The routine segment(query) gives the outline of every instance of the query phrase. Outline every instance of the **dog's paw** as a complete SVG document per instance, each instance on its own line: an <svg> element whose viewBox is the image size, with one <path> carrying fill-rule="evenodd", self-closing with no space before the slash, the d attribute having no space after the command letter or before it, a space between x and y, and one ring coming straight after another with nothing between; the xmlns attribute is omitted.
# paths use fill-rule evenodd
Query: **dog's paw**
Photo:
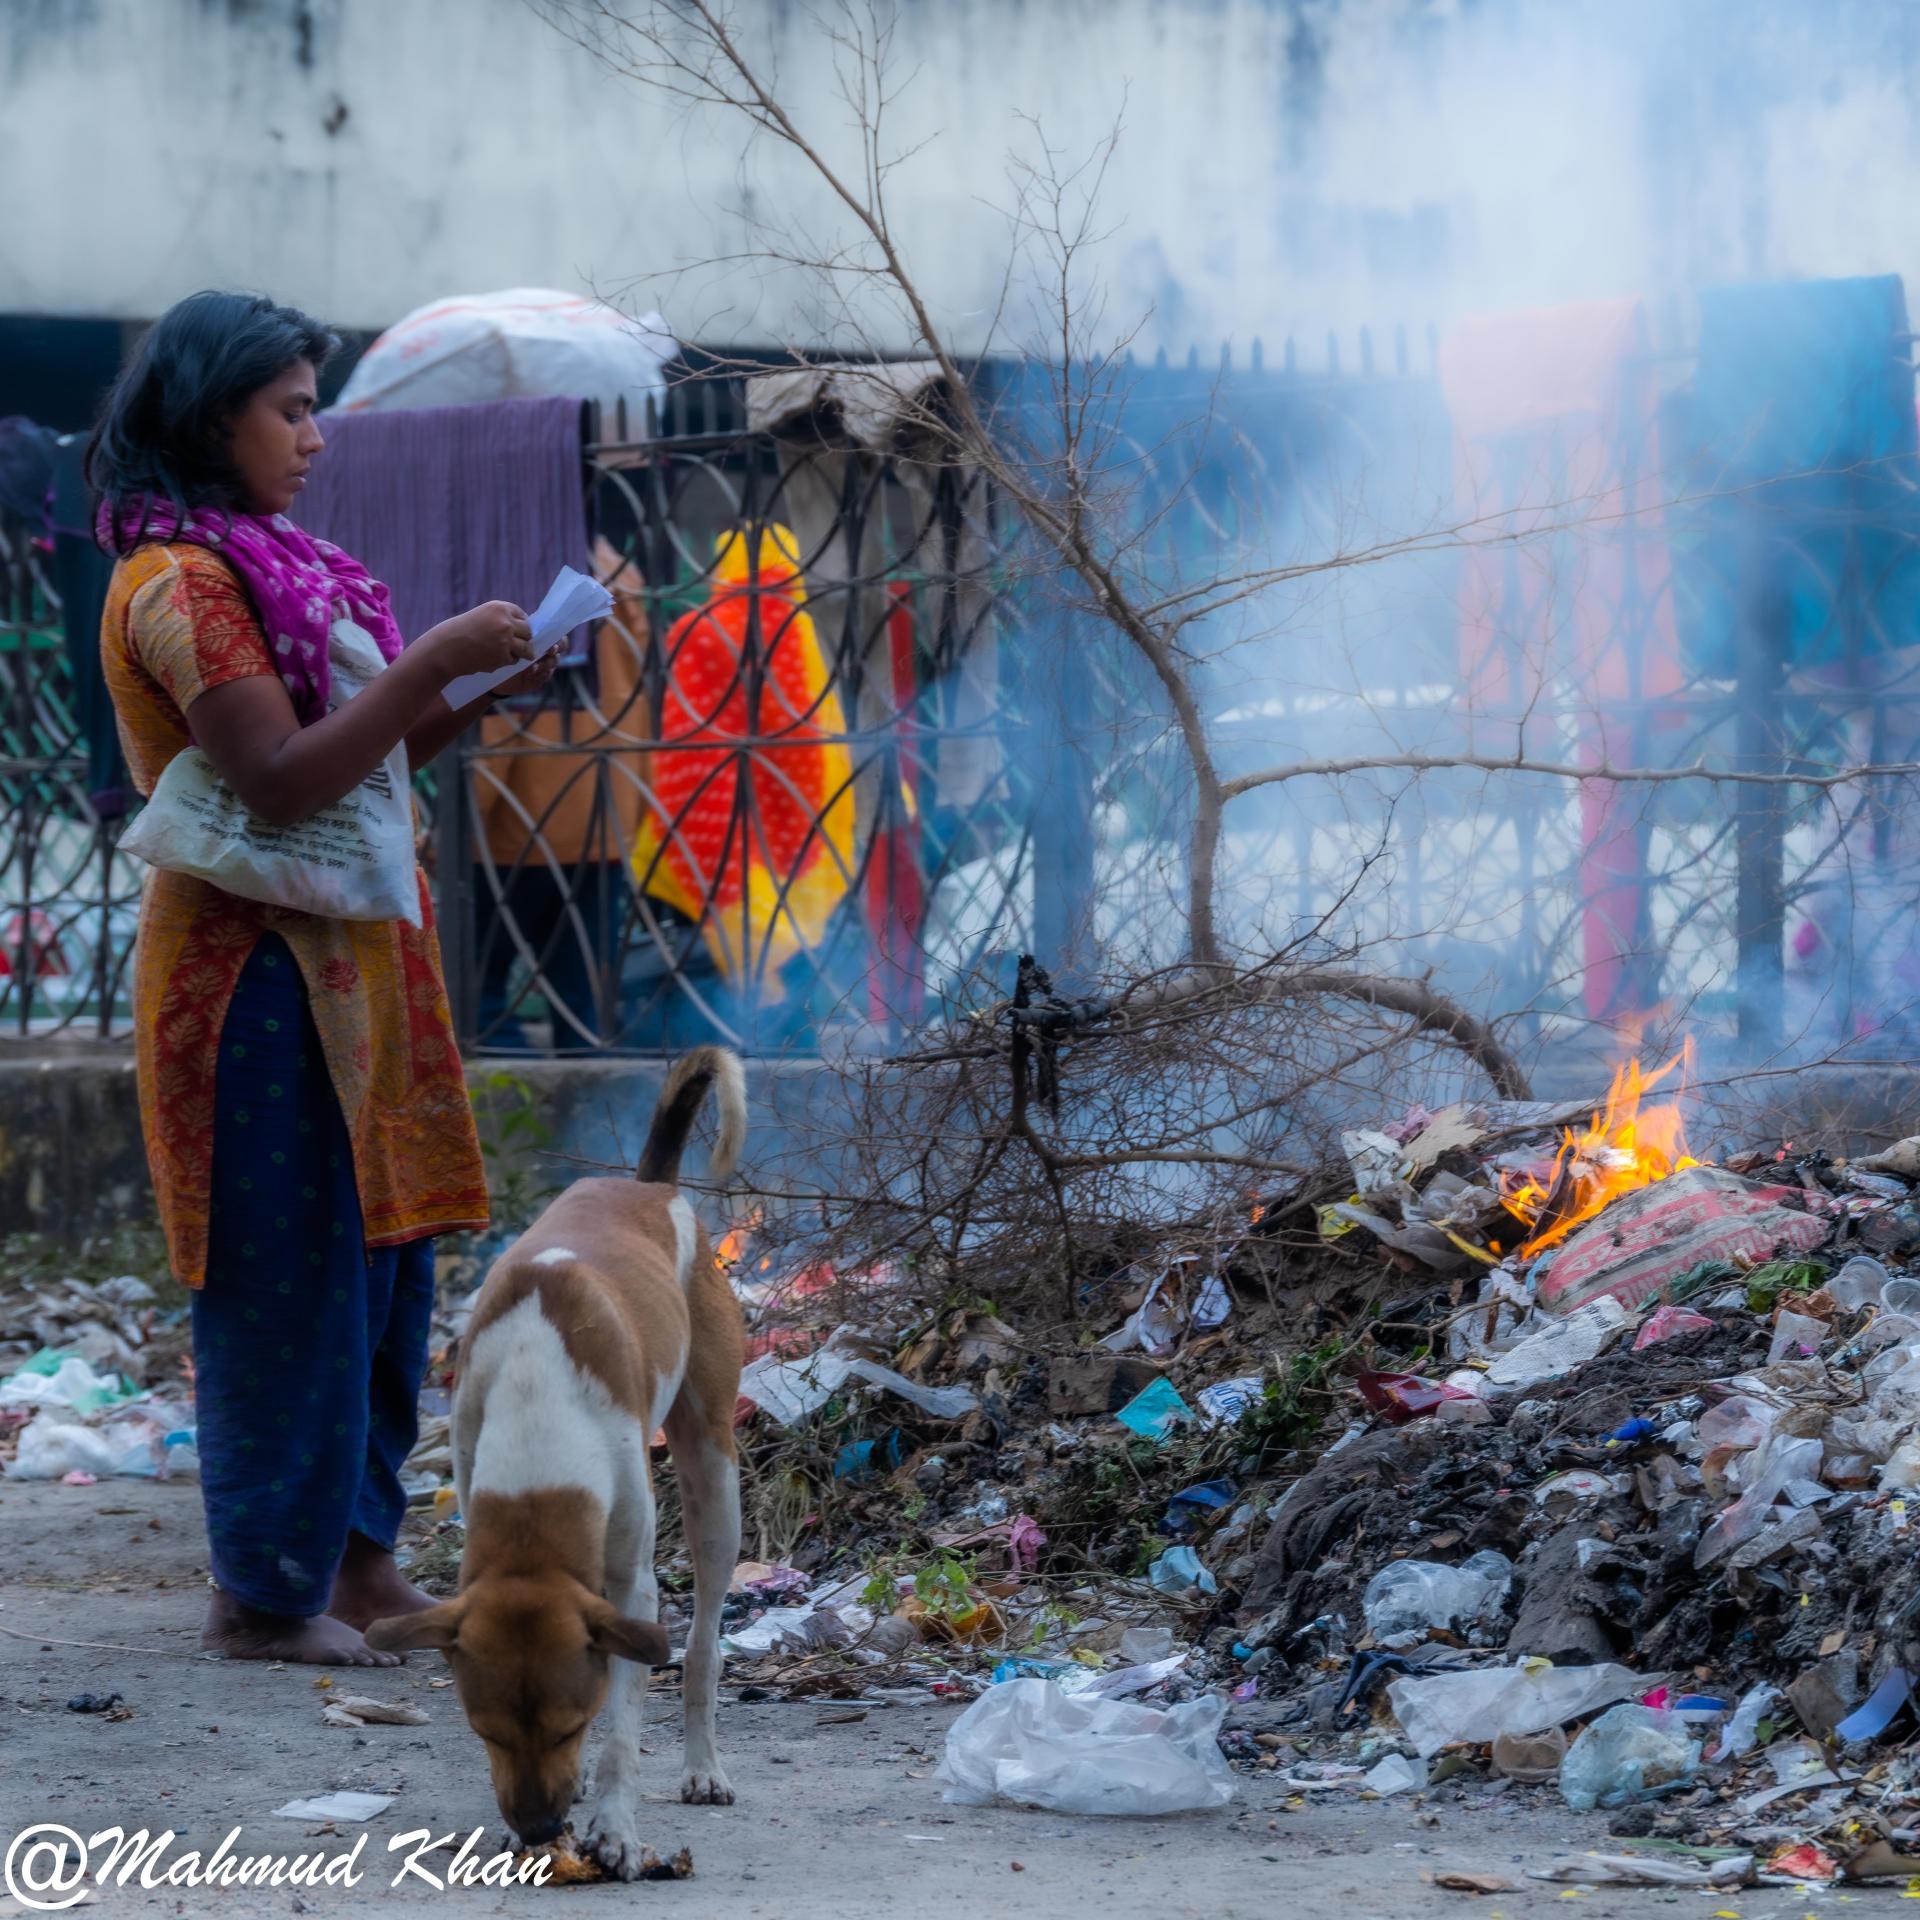
<svg viewBox="0 0 1920 1920"><path fill-rule="evenodd" d="M731 1805L735 1799L734 1791L724 1771L716 1760L701 1766L689 1768L682 1781L681 1796L683 1802L694 1804Z"/></svg>
<svg viewBox="0 0 1920 1920"><path fill-rule="evenodd" d="M597 1863L608 1877L623 1881L638 1880L648 1855L639 1838L634 1810L627 1805L613 1806L602 1802L594 1808L581 1846L583 1852Z"/></svg>

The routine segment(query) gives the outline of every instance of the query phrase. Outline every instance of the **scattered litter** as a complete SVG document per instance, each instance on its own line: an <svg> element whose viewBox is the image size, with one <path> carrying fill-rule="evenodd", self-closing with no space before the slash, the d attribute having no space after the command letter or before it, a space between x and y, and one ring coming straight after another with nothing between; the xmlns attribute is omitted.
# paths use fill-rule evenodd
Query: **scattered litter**
<svg viewBox="0 0 1920 1920"><path fill-rule="evenodd" d="M978 1396L968 1387L928 1388L852 1349L854 1331L843 1326L818 1350L801 1360L784 1360L770 1353L750 1363L741 1376L739 1393L782 1424L791 1426L825 1405L851 1378L895 1394L934 1418L957 1420L978 1407Z"/></svg>
<svg viewBox="0 0 1920 1920"><path fill-rule="evenodd" d="M1834 1732L1842 1741L1851 1742L1876 1739L1888 1729L1899 1715L1912 1704L1912 1681L1903 1667L1891 1668L1859 1709L1837 1724Z"/></svg>
<svg viewBox="0 0 1920 1920"><path fill-rule="evenodd" d="M371 1820L394 1803L395 1795L348 1791L337 1791L317 1796L290 1801L272 1811L272 1816L305 1820L364 1822Z"/></svg>
<svg viewBox="0 0 1920 1920"><path fill-rule="evenodd" d="M1189 1323L1193 1328L1204 1330L1215 1328L1225 1323L1231 1312L1231 1297L1224 1284L1217 1275L1209 1274L1204 1279L1189 1316Z"/></svg>
<svg viewBox="0 0 1920 1920"><path fill-rule="evenodd" d="M1683 1334L1712 1331L1715 1324L1709 1317L1685 1307L1668 1305L1655 1309L1639 1327L1632 1348L1637 1352Z"/></svg>
<svg viewBox="0 0 1920 1920"><path fill-rule="evenodd" d="M1391 1424L1400 1424L1433 1413L1446 1402L1472 1402L1476 1396L1464 1389L1411 1374L1384 1374L1368 1370L1357 1374L1355 1384L1363 1400Z"/></svg>
<svg viewBox="0 0 1920 1920"><path fill-rule="evenodd" d="M1472 1625L1506 1596L1514 1569L1505 1554L1487 1549L1455 1567L1414 1560L1392 1562L1376 1574L1365 1590L1362 1604L1368 1628L1382 1645L1423 1638L1431 1631Z"/></svg>
<svg viewBox="0 0 1920 1920"><path fill-rule="evenodd" d="M1252 1375L1222 1381L1201 1389L1195 1396L1194 1405L1201 1423L1206 1426L1238 1423L1252 1404L1263 1395L1264 1385L1261 1375Z"/></svg>
<svg viewBox="0 0 1920 1920"><path fill-rule="evenodd" d="M1436 1870L1430 1876L1430 1883L1439 1889L1487 1896L1513 1891L1513 1883L1498 1874L1457 1870Z"/></svg>
<svg viewBox="0 0 1920 1920"><path fill-rule="evenodd" d="M1497 1774L1524 1784L1543 1784L1556 1778L1568 1750L1568 1740L1564 1731L1556 1726L1541 1733L1524 1734L1502 1733L1493 1740L1491 1750L1492 1767Z"/></svg>
<svg viewBox="0 0 1920 1920"><path fill-rule="evenodd" d="M1806 1842L1796 1846L1784 1847L1767 1861L1765 1871L1770 1874L1785 1875L1794 1879L1810 1881L1828 1881L1837 1878L1840 1870L1837 1862L1814 1843Z"/></svg>
<svg viewBox="0 0 1920 1920"><path fill-rule="evenodd" d="M936 1772L950 1803L983 1805L998 1801L1061 1813L1113 1815L1160 1815L1223 1807L1236 1795L1235 1778L1217 1743L1224 1705L1212 1695L1162 1709L1083 1694L1071 1697L1046 1680L1024 1677L991 1689L970 1705L949 1730L944 1758Z"/></svg>
<svg viewBox="0 0 1920 1920"><path fill-rule="evenodd" d="M1173 1495L1161 1524L1163 1531L1178 1532L1186 1530L1209 1512L1215 1512L1232 1504L1235 1491L1233 1481L1222 1479L1215 1479L1186 1488Z"/></svg>
<svg viewBox="0 0 1920 1920"><path fill-rule="evenodd" d="M1531 1734L1561 1726L1640 1693L1647 1677L1613 1664L1567 1669L1537 1661L1508 1666L1452 1671L1396 1679L1388 1685L1389 1702L1401 1727L1423 1759L1454 1743L1488 1743L1503 1734Z"/></svg>
<svg viewBox="0 0 1920 1920"><path fill-rule="evenodd" d="M1551 1884L1666 1887L1723 1888L1749 1885L1754 1877L1754 1859L1748 1853L1701 1864L1641 1855L1593 1853L1555 1861L1543 1869L1529 1869L1527 1877Z"/></svg>
<svg viewBox="0 0 1920 1920"><path fill-rule="evenodd" d="M1547 1506L1559 1498L1582 1502L1607 1498L1615 1492L1614 1482L1607 1476L1591 1469L1570 1469L1544 1479L1534 1488L1532 1497L1536 1505Z"/></svg>
<svg viewBox="0 0 1920 1920"><path fill-rule="evenodd" d="M1159 1592L1177 1595L1197 1592L1210 1595L1218 1591L1214 1576L1200 1561L1191 1546L1169 1547L1154 1563L1150 1571L1150 1583Z"/></svg>
<svg viewBox="0 0 1920 1920"><path fill-rule="evenodd" d="M330 1699L323 1705L321 1715L323 1723L331 1726L358 1728L373 1724L384 1724L413 1726L429 1724L430 1716L422 1709L408 1704L388 1703L362 1695L344 1694Z"/></svg>
<svg viewBox="0 0 1920 1920"><path fill-rule="evenodd" d="M1096 1673L1082 1669L1085 1678L1061 1683L1061 1691L1112 1699L1153 1688L1183 1668L1189 1661L1189 1650L1183 1649L1171 1655L1128 1668Z"/></svg>
<svg viewBox="0 0 1920 1920"><path fill-rule="evenodd" d="M1684 1784L1698 1770L1699 1750L1674 1715L1625 1702L1606 1711L1574 1740L1560 1771L1561 1788L1569 1806L1579 1810L1615 1807Z"/></svg>
<svg viewBox="0 0 1920 1920"><path fill-rule="evenodd" d="M1160 1442L1167 1440L1176 1426L1192 1422L1195 1416L1171 1382L1163 1378L1155 1381L1118 1411L1115 1417L1124 1425L1141 1437Z"/></svg>
<svg viewBox="0 0 1920 1920"><path fill-rule="evenodd" d="M1136 1627L1123 1631L1117 1644L1118 1657L1131 1666L1164 1660L1175 1652L1175 1638L1172 1629L1164 1627Z"/></svg>
<svg viewBox="0 0 1920 1920"><path fill-rule="evenodd" d="M1761 1718L1780 1697L1779 1689L1767 1683L1759 1683L1743 1695L1717 1741L1709 1750L1707 1756L1711 1761L1718 1762L1742 1756L1757 1746Z"/></svg>
<svg viewBox="0 0 1920 1920"><path fill-rule="evenodd" d="M1521 1341L1493 1361L1485 1374L1490 1385L1506 1389L1527 1389L1561 1377L1598 1355L1630 1321L1631 1316L1616 1298L1603 1294Z"/></svg>
<svg viewBox="0 0 1920 1920"><path fill-rule="evenodd" d="M1382 1797L1424 1789L1428 1783L1428 1769L1424 1761L1417 1761L1400 1754L1389 1754L1363 1776L1362 1785L1369 1791Z"/></svg>
<svg viewBox="0 0 1920 1920"><path fill-rule="evenodd" d="M1846 1880L1865 1882L1893 1878L1914 1879L1920 1876L1920 1854L1903 1852L1887 1838L1878 1837L1867 1846L1844 1860L1841 1873Z"/></svg>
<svg viewBox="0 0 1920 1920"><path fill-rule="evenodd" d="M137 1397L142 1390L125 1382L118 1373L100 1374L79 1355L42 1348L15 1373L0 1383L0 1406L58 1407L79 1414L98 1413Z"/></svg>
<svg viewBox="0 0 1920 1920"><path fill-rule="evenodd" d="M903 1457L900 1435L896 1429L879 1439L870 1438L850 1443L842 1448L836 1459L834 1471L837 1478L863 1484L899 1467Z"/></svg>

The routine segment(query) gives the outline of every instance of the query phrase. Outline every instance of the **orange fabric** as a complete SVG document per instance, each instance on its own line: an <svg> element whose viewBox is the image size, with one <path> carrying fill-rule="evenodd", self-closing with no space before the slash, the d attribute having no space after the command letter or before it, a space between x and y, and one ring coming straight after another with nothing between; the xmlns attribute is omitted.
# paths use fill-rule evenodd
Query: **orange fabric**
<svg viewBox="0 0 1920 1920"><path fill-rule="evenodd" d="M332 1083L348 1128L368 1245L394 1245L449 1229L484 1227L489 1213L482 1161L449 1011L428 890L420 877L424 923L331 921L238 898L188 875L153 869L145 878L133 978L138 1087L150 1169L174 1274L191 1288L204 1283L210 1201L215 1066L219 1037L238 976L260 933L272 931L287 941L306 985ZM237 577L213 552L185 543L143 548L115 566L102 623L103 664L133 782L146 795L173 756L192 744L186 716L200 695L231 680L275 672L260 624Z"/></svg>
<svg viewBox="0 0 1920 1920"><path fill-rule="evenodd" d="M752 983L763 1002L779 999L778 970L797 952L820 944L854 866L851 763L842 708L809 614L792 534L770 526L751 540L737 533L722 540L710 602L680 618L669 632L660 744L684 743L654 756L650 806L636 841L631 865L643 892L668 903L698 923L716 964L732 984ZM778 741L743 748L741 741Z"/></svg>
<svg viewBox="0 0 1920 1920"><path fill-rule="evenodd" d="M480 721L479 742L484 751L470 763L474 802L491 859L502 870L521 860L529 868L621 859L634 843L643 811L646 714L641 682L649 626L638 576L602 541L595 550L596 570L616 594L614 611L594 632L595 703L566 712L548 707L529 713L494 711ZM605 808L599 802L602 757L607 755ZM562 754L542 749L576 744L582 751Z"/></svg>
<svg viewBox="0 0 1920 1920"><path fill-rule="evenodd" d="M1442 344L1438 365L1455 441L1455 510L1466 529L1460 576L1459 640L1466 712L1493 718L1495 752L1513 751L1515 718L1562 700L1578 707L1578 756L1584 765L1625 764L1642 739L1646 703L1670 699L1684 685L1675 622L1653 378L1644 308L1636 298L1478 317L1461 324ZM1627 969L1636 944L1645 874L1632 798L1614 781L1591 780L1581 784L1583 863L1581 893L1585 1004L1595 1019L1633 1011Z"/></svg>

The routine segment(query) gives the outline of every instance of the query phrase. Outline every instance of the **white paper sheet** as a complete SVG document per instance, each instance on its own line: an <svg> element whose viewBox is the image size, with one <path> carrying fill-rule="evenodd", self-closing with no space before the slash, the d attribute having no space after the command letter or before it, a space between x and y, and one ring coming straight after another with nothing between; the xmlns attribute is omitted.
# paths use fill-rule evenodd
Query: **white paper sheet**
<svg viewBox="0 0 1920 1920"><path fill-rule="evenodd" d="M530 619L534 660L542 657L578 626L605 617L612 607L612 596L604 586L570 567L563 567ZM459 676L443 690L448 705L457 711L521 673L530 662L517 662L493 671Z"/></svg>

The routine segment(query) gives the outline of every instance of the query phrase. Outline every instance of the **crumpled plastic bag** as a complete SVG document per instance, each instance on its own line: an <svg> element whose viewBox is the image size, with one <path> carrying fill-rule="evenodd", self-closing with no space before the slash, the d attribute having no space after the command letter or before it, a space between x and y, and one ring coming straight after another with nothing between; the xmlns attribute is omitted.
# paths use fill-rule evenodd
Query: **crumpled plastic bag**
<svg viewBox="0 0 1920 1920"><path fill-rule="evenodd" d="M167 1478L198 1473L199 1465L193 1430L183 1422L171 1423L179 1409L157 1402L151 1411L143 1407L126 1408L105 1426L85 1426L61 1417L61 1409L44 1406L22 1431L14 1460L6 1469L8 1477L24 1480L58 1480L73 1472L89 1473L100 1479L119 1477Z"/></svg>
<svg viewBox="0 0 1920 1920"><path fill-rule="evenodd" d="M1618 1700L1634 1697L1648 1686L1648 1677L1615 1664L1560 1668L1540 1659L1509 1666L1446 1670L1409 1675L1389 1683L1388 1696L1395 1717L1420 1756L1427 1759L1449 1744L1478 1744L1492 1741L1504 1733L1518 1735L1540 1732L1585 1717Z"/></svg>
<svg viewBox="0 0 1920 1920"><path fill-rule="evenodd" d="M794 1425L826 1403L851 1377L896 1394L934 1418L957 1420L979 1407L978 1395L967 1386L926 1387L858 1352L852 1328L836 1329L824 1345L799 1360L787 1360L770 1353L748 1364L741 1377L738 1392L783 1425Z"/></svg>
<svg viewBox="0 0 1920 1920"><path fill-rule="evenodd" d="M967 1709L949 1730L944 1758L936 1772L949 1803L975 1805L1005 1801L1068 1814L1149 1816L1216 1809L1235 1797L1236 1779L1217 1743L1226 1703L1213 1695L1165 1708L1083 1694L1069 1696L1043 1678L1019 1678L994 1686Z"/></svg>
<svg viewBox="0 0 1920 1920"><path fill-rule="evenodd" d="M1505 1554L1486 1549L1458 1566L1411 1560L1391 1562L1374 1576L1365 1590L1362 1603L1368 1629L1382 1644L1425 1639L1432 1630L1446 1630L1459 1621L1470 1626L1497 1607L1510 1586L1513 1568Z"/></svg>
<svg viewBox="0 0 1920 1920"><path fill-rule="evenodd" d="M118 1373L100 1373L83 1358L66 1350L43 1349L13 1375L0 1382L0 1406L60 1407L82 1415L98 1412L139 1396L142 1389L127 1384Z"/></svg>
<svg viewBox="0 0 1920 1920"><path fill-rule="evenodd" d="M119 1455L99 1432L41 1413L22 1432L14 1460L8 1469L10 1477L25 1480L58 1480L71 1472L87 1473L101 1479L116 1475Z"/></svg>
<svg viewBox="0 0 1920 1920"><path fill-rule="evenodd" d="M1631 1702L1614 1706L1587 1727L1573 1743L1561 1767L1560 1782L1567 1804L1578 1811L1616 1807L1690 1780L1699 1767L1699 1749L1676 1716Z"/></svg>
<svg viewBox="0 0 1920 1920"><path fill-rule="evenodd" d="M1485 1377L1491 1386L1513 1390L1524 1389L1561 1377L1597 1356L1634 1317L1611 1296L1603 1294L1561 1317L1547 1322L1540 1330L1527 1336L1490 1364Z"/></svg>

